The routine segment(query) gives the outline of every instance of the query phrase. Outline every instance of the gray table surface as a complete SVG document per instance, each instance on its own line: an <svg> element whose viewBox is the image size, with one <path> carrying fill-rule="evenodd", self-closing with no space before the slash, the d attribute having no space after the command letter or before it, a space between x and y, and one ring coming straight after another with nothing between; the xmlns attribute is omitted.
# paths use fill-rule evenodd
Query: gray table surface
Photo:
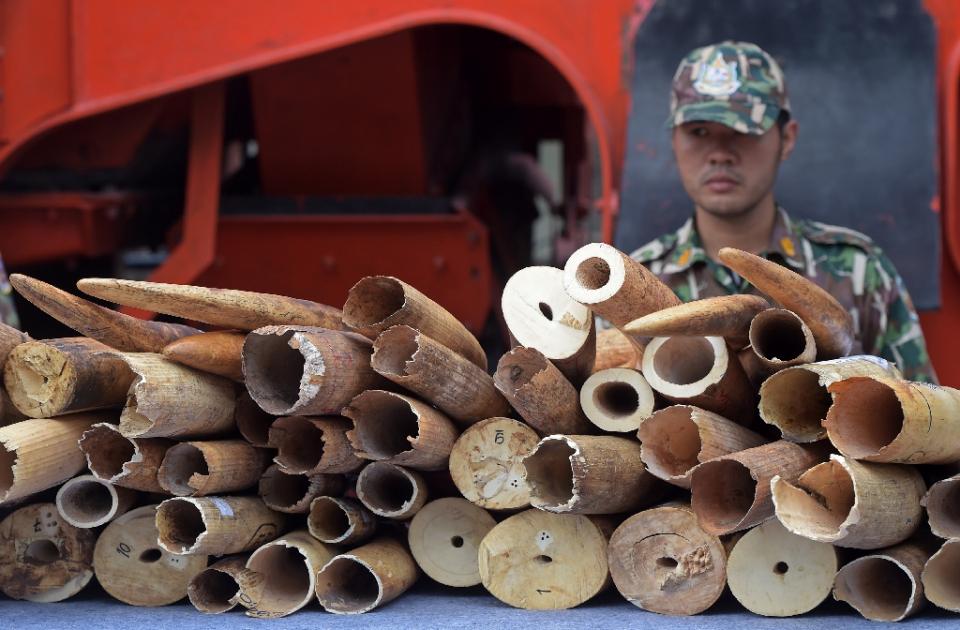
<svg viewBox="0 0 960 630"><path fill-rule="evenodd" d="M479 587L467 589L445 589L424 581L398 600L365 615L334 615L324 612L316 603L286 618L275 620L258 620L247 618L238 610L219 615L202 615L185 602L162 608L150 609L127 606L108 597L94 583L73 599L55 604L36 604L0 598L0 630L59 629L94 630L124 628L151 630L174 628L185 630L216 628L244 629L409 628L424 629L479 628L559 630L569 628L616 628L672 630L692 629L745 630L778 630L879 628L879 624L866 621L845 604L829 601L811 613L801 617L778 619L759 617L745 612L728 594L709 612L695 617L667 617L643 611L626 602L613 590L604 593L578 608L561 611L530 611L514 609L498 601ZM960 630L960 617L928 606L921 613L898 625L915 630Z"/></svg>

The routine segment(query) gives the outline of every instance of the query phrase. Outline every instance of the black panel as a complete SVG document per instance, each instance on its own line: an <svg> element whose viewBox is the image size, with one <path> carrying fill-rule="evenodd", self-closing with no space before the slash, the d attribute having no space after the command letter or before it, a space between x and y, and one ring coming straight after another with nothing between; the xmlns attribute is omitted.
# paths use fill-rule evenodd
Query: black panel
<svg viewBox="0 0 960 630"><path fill-rule="evenodd" d="M776 198L791 214L857 229L873 237L894 260L920 309L939 306L939 223L930 205L936 193L935 31L919 0L660 0L642 25L634 45L636 54L621 210L616 240L618 247L629 250L679 226L693 211L673 165L669 131L665 127L671 78L682 56L695 47L727 39L753 41L775 56L785 70L794 117L800 122L799 145L791 158L781 166Z"/></svg>
<svg viewBox="0 0 960 630"><path fill-rule="evenodd" d="M443 197L369 197L351 196L335 197L251 196L228 195L220 198L219 215L395 215L399 216L418 215L436 215L453 214L455 209L450 199Z"/></svg>

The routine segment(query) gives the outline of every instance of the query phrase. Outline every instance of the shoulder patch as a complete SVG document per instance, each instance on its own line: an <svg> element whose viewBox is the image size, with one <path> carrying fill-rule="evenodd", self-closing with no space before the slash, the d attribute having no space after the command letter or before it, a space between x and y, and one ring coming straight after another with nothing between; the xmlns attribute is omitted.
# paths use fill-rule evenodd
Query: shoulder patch
<svg viewBox="0 0 960 630"><path fill-rule="evenodd" d="M653 240L631 253L630 257L642 263L649 263L661 258L670 252L676 244L678 236L674 233L665 235Z"/></svg>
<svg viewBox="0 0 960 630"><path fill-rule="evenodd" d="M848 245L857 247L871 253L877 247L870 237L858 231L843 227L831 225L815 221L803 220L805 221L795 221L796 226L804 237L815 243L830 245Z"/></svg>

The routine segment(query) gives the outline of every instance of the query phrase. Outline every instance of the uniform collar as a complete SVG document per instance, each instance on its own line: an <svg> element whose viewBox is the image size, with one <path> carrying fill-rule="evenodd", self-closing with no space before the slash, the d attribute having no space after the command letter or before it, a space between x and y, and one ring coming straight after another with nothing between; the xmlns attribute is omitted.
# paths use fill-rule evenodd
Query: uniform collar
<svg viewBox="0 0 960 630"><path fill-rule="evenodd" d="M684 271L697 262L708 262L708 258L699 235L696 229L694 218L690 217L675 233L676 241L672 251L664 263L662 273L676 273Z"/></svg>
<svg viewBox="0 0 960 630"><path fill-rule="evenodd" d="M806 262L802 238L796 226L784 209L778 205L774 227L767 248L762 254L766 258L771 258L776 254L789 266L800 272L806 268Z"/></svg>
<svg viewBox="0 0 960 630"><path fill-rule="evenodd" d="M780 259L795 270L802 271L806 265L801 236L795 224L784 209L778 205L774 225L768 245L761 255L766 258ZM676 242L662 269L662 273L675 273L684 271L696 263L700 262L707 263L709 259L703 246L693 217L691 217L675 232Z"/></svg>

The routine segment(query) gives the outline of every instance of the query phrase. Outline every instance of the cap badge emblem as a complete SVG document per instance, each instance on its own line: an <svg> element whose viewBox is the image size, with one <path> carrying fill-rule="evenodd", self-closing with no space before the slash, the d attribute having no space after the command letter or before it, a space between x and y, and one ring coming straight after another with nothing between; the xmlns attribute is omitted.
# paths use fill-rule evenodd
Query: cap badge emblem
<svg viewBox="0 0 960 630"><path fill-rule="evenodd" d="M734 93L741 85L738 75L736 62L726 62L721 54L717 52L710 63L701 65L696 79L693 86L696 91L702 94L712 96L728 96Z"/></svg>

